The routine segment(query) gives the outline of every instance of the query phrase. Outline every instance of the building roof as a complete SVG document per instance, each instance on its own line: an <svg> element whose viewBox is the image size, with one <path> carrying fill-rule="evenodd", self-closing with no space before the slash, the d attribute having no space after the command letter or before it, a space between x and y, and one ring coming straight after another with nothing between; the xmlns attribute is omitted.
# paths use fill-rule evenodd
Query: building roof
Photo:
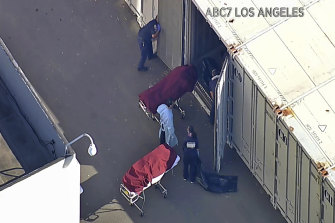
<svg viewBox="0 0 335 223"><path fill-rule="evenodd" d="M53 157L48 153L46 148L42 145L24 117L23 117L14 100L0 78L0 155L0 187L14 180L39 168L53 160Z"/></svg>
<svg viewBox="0 0 335 223"><path fill-rule="evenodd" d="M335 163L335 99L334 95L335 83L335 27L332 23L335 19L333 11L335 7L335 0L320 0L314 1L300 0L194 0L193 1L227 47L237 51L235 56L249 73L269 100L283 109L290 108L294 114L283 118L287 125L293 128L293 133L310 156L316 163L320 162L331 168ZM283 13L292 14L292 10L300 10L304 12L296 17L268 17L258 16L261 10L271 10L275 7L283 7ZM208 8L212 9L213 7L222 8L231 7L232 11L230 17L222 16L206 16ZM243 7L254 11L254 16L249 14L245 17L239 16ZM335 170L330 170L328 179L335 185Z"/></svg>

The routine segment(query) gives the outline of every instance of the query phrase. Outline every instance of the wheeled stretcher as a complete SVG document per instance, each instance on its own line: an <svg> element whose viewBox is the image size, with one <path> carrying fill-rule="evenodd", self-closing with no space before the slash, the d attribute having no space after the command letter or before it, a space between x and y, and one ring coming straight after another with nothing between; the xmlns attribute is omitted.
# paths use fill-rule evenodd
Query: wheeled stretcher
<svg viewBox="0 0 335 223"><path fill-rule="evenodd" d="M197 80L197 74L195 68L192 66L179 66L172 70L169 74L156 84L152 87L139 94L139 105L145 113L147 117L157 121L159 120L156 115L158 106L165 103L169 99L176 101L175 106L180 112L183 119L185 116L185 111L181 107L179 102L181 97L187 92L192 92L194 88L195 84Z"/></svg>
<svg viewBox="0 0 335 223"><path fill-rule="evenodd" d="M167 189L161 184L161 180L165 173L174 168L179 162L180 158L173 149L166 144L162 144L159 146L132 165L131 167L124 176L122 182L120 186L120 192L126 199L130 205L134 205L140 212L141 216L145 215L144 214L145 194L145 190L153 185L157 188L159 188L165 199L167 196Z"/></svg>

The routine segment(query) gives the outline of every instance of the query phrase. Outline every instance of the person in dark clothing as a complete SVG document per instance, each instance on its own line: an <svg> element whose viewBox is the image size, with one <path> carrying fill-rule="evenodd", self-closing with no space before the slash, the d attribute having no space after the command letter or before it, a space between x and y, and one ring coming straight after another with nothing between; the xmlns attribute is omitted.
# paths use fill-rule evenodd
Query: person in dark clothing
<svg viewBox="0 0 335 223"><path fill-rule="evenodd" d="M191 183L194 183L195 181L196 176L197 172L197 165L199 153L198 152L198 141L197 136L192 126L188 126L187 131L187 136L183 144L183 164L184 162L183 176L185 181L189 179Z"/></svg>
<svg viewBox="0 0 335 223"><path fill-rule="evenodd" d="M138 71L146 71L149 69L148 68L144 66L145 62L147 58L151 59L153 58L152 39L153 39L157 38L160 31L160 26L156 16L156 18L152 20L138 31L138 42L141 53L141 57L138 66Z"/></svg>
<svg viewBox="0 0 335 223"><path fill-rule="evenodd" d="M212 72L212 77L210 81L209 80L209 85L210 95L212 100L212 104L210 114L210 123L213 124L214 124L215 114L215 95L217 82L219 78L219 77L218 73L216 69L213 69Z"/></svg>

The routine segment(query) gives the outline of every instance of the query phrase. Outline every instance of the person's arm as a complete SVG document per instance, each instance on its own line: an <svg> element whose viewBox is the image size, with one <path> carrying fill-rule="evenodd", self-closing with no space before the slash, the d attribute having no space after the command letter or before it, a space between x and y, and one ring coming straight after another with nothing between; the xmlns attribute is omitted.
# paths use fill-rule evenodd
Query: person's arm
<svg viewBox="0 0 335 223"><path fill-rule="evenodd" d="M160 32L161 28L158 22L157 25L157 30L153 35L152 33L152 38L155 39L158 37Z"/></svg>
<svg viewBox="0 0 335 223"><path fill-rule="evenodd" d="M185 140L182 147L183 152L185 152L187 148L187 141Z"/></svg>
<svg viewBox="0 0 335 223"><path fill-rule="evenodd" d="M214 92L212 91L210 91L210 95L212 99L213 101L214 99Z"/></svg>
<svg viewBox="0 0 335 223"><path fill-rule="evenodd" d="M152 39L156 39L158 37L159 33L157 32L154 34L152 34Z"/></svg>

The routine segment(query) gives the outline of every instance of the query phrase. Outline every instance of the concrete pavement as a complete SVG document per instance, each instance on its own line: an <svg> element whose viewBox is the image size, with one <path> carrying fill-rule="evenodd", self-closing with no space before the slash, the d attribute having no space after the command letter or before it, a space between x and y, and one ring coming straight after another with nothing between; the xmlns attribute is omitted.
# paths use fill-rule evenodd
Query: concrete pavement
<svg viewBox="0 0 335 223"><path fill-rule="evenodd" d="M81 222L242 222L254 223L285 222L278 211L274 210L270 203L269 198L234 151L228 150L224 163L224 174L239 175L238 193L226 194L214 194L206 192L198 185L192 185L181 180L182 162L175 168L174 175L168 173L161 182L168 188L168 199L163 199L160 193L151 188L146 191L147 201L145 208L145 215L142 219L135 207L130 207L119 192L119 186L123 175L133 163L158 145L158 124L147 119L137 104L138 94L161 79L168 71L167 67L158 59L146 62L150 69L147 73L140 73L136 71L139 55L136 37L138 26L134 17L124 1L76 0L0 0L0 35L33 85L57 117L66 137L70 140L84 132L90 133L94 138L100 152L94 157L88 157L86 150L88 142L81 141L73 146L82 165L81 178L84 192L81 196ZM175 124L177 136L181 142L188 124L193 124L199 136L201 155L207 169L211 168L213 152L213 135L207 116L193 96L189 93L181 101L186 111L186 119L181 121L175 112Z"/></svg>

